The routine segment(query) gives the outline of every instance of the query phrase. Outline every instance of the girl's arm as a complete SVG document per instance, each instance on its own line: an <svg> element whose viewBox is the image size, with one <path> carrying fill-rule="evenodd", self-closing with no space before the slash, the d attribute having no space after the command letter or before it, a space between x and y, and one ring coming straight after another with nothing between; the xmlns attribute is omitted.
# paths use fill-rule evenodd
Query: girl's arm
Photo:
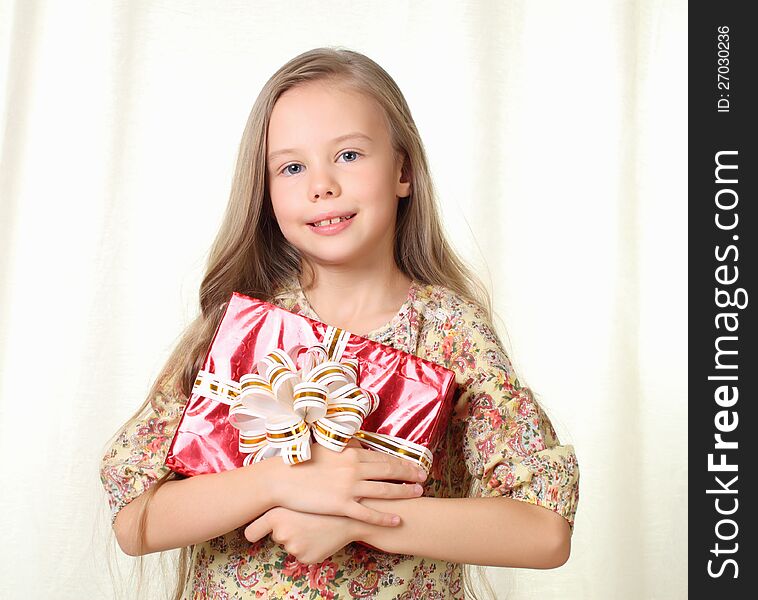
<svg viewBox="0 0 758 600"><path fill-rule="evenodd" d="M558 514L541 506L505 497L471 498L446 498L422 497L413 499L386 500L378 499L363 499L362 504L380 510L391 510L401 516L401 524L393 528L383 528L353 521L352 538L366 542L387 552L409 554L453 562L495 566L548 569L561 566L567 561L570 554L571 531L568 522Z"/></svg>
<svg viewBox="0 0 758 600"><path fill-rule="evenodd" d="M149 504L145 523L144 546L138 538L138 519L148 494L144 493L129 503L117 514L113 527L119 545L126 554L135 556L187 546L227 533L275 506L270 478L273 474L273 462L269 459L253 465L220 473L196 476L185 479L167 481L155 493Z"/></svg>
<svg viewBox="0 0 758 600"><path fill-rule="evenodd" d="M119 511L114 522L114 529L119 545L125 553L134 556L196 544L224 534L249 523L275 506L319 514L342 515L381 526L392 526L394 513L377 511L356 500L368 497L403 499L419 497L422 487L377 481L383 479L398 481L424 481L425 473L407 461L385 454L358 448L348 448L339 454L315 444L311 452L311 460L297 465L286 465L278 455L234 470L166 482L156 491L148 505L143 546L138 537L138 520L147 495L141 494Z"/></svg>
<svg viewBox="0 0 758 600"><path fill-rule="evenodd" d="M533 504L504 497L455 499L426 497L413 500L392 500L392 509L403 515L402 525L394 528L382 528L364 524L349 518L311 514L275 507L251 523L245 531L245 537L253 543L268 534L301 562L311 564L320 563L351 541L364 541L386 552L409 554L454 562L492 566L531 568L555 568L565 563L570 553L570 526L564 518L548 509ZM366 500L362 502L380 508L388 508L386 500Z"/></svg>

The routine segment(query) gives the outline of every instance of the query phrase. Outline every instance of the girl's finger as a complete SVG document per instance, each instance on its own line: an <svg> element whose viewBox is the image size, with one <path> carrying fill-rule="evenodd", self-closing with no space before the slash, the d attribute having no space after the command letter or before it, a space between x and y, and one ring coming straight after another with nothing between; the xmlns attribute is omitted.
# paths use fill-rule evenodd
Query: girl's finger
<svg viewBox="0 0 758 600"><path fill-rule="evenodd" d="M268 519L268 515L262 515L247 526L244 533L247 540L254 543L273 531Z"/></svg>
<svg viewBox="0 0 758 600"><path fill-rule="evenodd" d="M391 457L390 461L366 462L361 462L358 466L358 474L361 479L368 480L388 480L409 481L413 482L426 480L427 474L421 469L408 461L401 459L395 459Z"/></svg>
<svg viewBox="0 0 758 600"><path fill-rule="evenodd" d="M392 527L398 525L400 521L400 516L389 513L385 513L371 509L359 503L354 502L346 515L354 519L375 525Z"/></svg>
<svg viewBox="0 0 758 600"><path fill-rule="evenodd" d="M392 483L373 481L361 481L355 488L356 496L362 498L381 498L388 499L411 498L420 497L423 493L423 487L418 484Z"/></svg>
<svg viewBox="0 0 758 600"><path fill-rule="evenodd" d="M356 452L359 458L360 462L382 462L387 460L387 458L392 458L388 454L375 450L371 450L361 447L355 449Z"/></svg>

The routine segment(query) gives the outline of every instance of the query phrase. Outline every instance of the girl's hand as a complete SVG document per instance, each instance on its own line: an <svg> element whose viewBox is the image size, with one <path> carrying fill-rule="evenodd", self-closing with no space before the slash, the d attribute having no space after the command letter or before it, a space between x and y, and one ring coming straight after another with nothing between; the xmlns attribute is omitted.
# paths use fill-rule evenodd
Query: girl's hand
<svg viewBox="0 0 758 600"><path fill-rule="evenodd" d="M358 501L363 498L376 498L387 499L420 497L423 493L423 488L412 483L424 481L427 476L423 470L406 460L380 452L361 448L357 440L353 440L342 452L333 451L313 442L311 448L311 460L295 465L285 465L278 456L267 459L277 461L275 477L272 486L273 501L278 506L300 512L349 517L366 523L383 526L398 525L399 519L393 522L394 515L369 508ZM411 484L390 483L381 480L407 481Z"/></svg>
<svg viewBox="0 0 758 600"><path fill-rule="evenodd" d="M245 530L245 537L252 543L270 533L274 541L282 546L300 562L306 564L320 563L353 540L355 521L347 517L303 513L276 506L254 520Z"/></svg>

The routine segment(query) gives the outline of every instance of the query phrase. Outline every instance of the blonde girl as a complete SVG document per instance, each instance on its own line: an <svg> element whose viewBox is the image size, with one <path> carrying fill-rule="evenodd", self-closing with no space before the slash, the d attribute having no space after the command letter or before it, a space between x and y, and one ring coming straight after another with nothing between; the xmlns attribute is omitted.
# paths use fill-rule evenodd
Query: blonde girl
<svg viewBox="0 0 758 600"><path fill-rule="evenodd" d="M227 211L211 251L199 295L200 313L185 331L142 406L118 434L102 462L101 476L112 508L114 533L123 552L135 556L182 547L183 551L175 598L464 598L463 564L553 569L567 561L578 496L578 468L572 446L560 446L550 422L528 388L521 385L493 327L490 300L482 285L451 249L442 230L424 148L405 99L392 78L367 56L346 49L318 48L293 58L271 77L258 96L244 130ZM290 467L277 457L228 472L181 479L164 467L166 452L225 305L235 290L430 360L453 370L459 387L451 420L427 478L405 461L353 445L340 454L314 444L311 461Z"/></svg>

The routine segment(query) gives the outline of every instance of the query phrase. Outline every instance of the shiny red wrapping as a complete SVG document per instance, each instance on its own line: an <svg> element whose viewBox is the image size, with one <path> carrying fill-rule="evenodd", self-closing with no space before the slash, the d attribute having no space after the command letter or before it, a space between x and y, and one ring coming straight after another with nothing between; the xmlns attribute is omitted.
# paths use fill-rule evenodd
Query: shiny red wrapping
<svg viewBox="0 0 758 600"><path fill-rule="evenodd" d="M450 417L455 389L454 373L439 365L385 345L352 334L342 357L356 357L359 362L359 386L377 393L380 399L379 407L365 420L361 429L400 437L427 447L433 452L444 433ZM260 300L234 292L206 356L203 369L224 378L239 381L241 376L255 371L255 364L276 347L287 350L297 345L311 346L322 341L327 325ZM229 406L193 393L190 397L166 458L166 465L174 471L187 476L224 471L242 466L245 455L238 450L239 431L227 422Z"/></svg>

